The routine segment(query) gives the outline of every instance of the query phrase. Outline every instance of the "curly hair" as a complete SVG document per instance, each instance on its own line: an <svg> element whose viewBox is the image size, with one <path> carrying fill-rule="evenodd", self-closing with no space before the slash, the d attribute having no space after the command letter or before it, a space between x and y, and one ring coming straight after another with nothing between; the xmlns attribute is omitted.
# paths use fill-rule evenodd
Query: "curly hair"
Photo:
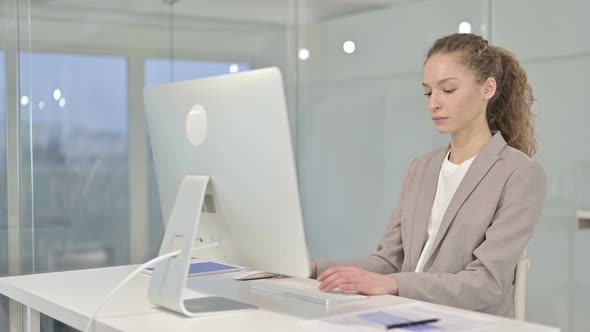
<svg viewBox="0 0 590 332"><path fill-rule="evenodd" d="M512 53L503 48L489 45L488 41L480 36L469 34L456 33L437 39L428 52L426 61L433 55L439 53L458 53L464 65L475 73L478 83L482 84L487 79L491 77L495 78L497 87L495 95L487 102L486 117L491 131L500 131L509 145L531 156L536 152L537 144L534 129L534 115L531 108L534 101L533 91L528 81L526 73Z"/></svg>

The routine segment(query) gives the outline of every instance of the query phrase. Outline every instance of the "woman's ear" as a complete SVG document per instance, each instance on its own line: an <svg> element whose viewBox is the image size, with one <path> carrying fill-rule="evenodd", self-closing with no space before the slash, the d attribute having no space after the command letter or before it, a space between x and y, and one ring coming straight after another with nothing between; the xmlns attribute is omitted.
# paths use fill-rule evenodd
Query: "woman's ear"
<svg viewBox="0 0 590 332"><path fill-rule="evenodd" d="M497 87L496 81L494 77L490 77L488 78L487 78L483 85L482 92L484 101L485 100L489 100L495 95Z"/></svg>

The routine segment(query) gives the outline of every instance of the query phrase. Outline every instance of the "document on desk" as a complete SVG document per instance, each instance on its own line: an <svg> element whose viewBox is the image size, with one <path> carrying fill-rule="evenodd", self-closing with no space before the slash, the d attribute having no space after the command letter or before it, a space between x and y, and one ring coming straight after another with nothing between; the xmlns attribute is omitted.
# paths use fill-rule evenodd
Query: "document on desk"
<svg viewBox="0 0 590 332"><path fill-rule="evenodd" d="M193 276L223 273L240 271L246 268L239 266L219 263L217 262L204 260L200 259L192 258L189 265L188 274L189 277ZM153 268L146 268L143 272L147 274L151 274L153 272Z"/></svg>
<svg viewBox="0 0 590 332"><path fill-rule="evenodd" d="M387 326L391 326L397 324L406 322L411 323L432 320L437 320L436 322L395 329L394 331L469 331L486 327L496 324L496 320L467 312L457 311L426 303L410 303L359 312L355 312L314 320L300 321L298 325L313 332L332 331L347 331L370 332L387 330Z"/></svg>

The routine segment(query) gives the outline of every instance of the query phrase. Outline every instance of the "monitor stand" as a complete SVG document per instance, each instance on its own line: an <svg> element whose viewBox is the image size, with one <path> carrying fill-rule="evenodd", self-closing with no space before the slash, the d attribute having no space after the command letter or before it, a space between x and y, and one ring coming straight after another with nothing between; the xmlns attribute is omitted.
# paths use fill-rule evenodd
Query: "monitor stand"
<svg viewBox="0 0 590 332"><path fill-rule="evenodd" d="M182 250L179 255L156 265L150 281L148 296L151 302L160 307L191 317L239 310L256 309L256 306L226 298L214 296L183 300L182 294L186 284L192 249L193 242L196 236L206 189L209 182L209 176L186 175L182 181L171 214L159 252L159 256L178 250Z"/></svg>

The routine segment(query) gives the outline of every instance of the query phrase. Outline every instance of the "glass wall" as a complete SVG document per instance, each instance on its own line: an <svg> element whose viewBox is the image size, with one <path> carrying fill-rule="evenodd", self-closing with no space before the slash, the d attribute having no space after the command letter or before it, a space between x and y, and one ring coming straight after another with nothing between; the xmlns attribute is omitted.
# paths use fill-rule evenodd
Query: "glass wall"
<svg viewBox="0 0 590 332"><path fill-rule="evenodd" d="M0 276L36 273L137 263L153 257L159 247L164 228L154 176L144 115L142 90L145 85L223 74L270 66L280 67L286 78L289 103L294 100L295 54L295 2L291 0L246 2L237 0L219 2L201 1L140 1L94 0L88 1L60 0L51 1L7 0L1 2L3 23L0 39L3 43L1 67L0 105ZM2 298L0 302L0 330L19 329L21 317L17 306ZM44 331L68 330L60 324L44 317L42 327ZM8 208L18 213L9 218ZM5 92L5 81L10 88Z"/></svg>
<svg viewBox="0 0 590 332"><path fill-rule="evenodd" d="M21 94L20 106L32 108L32 133L34 237L35 258L33 268L35 272L57 271L128 263L129 259L129 247L120 244L127 243L129 238L128 215L128 200L127 89L127 62L124 56L112 56L33 52L29 55L34 70L21 81L30 87L31 95Z"/></svg>
<svg viewBox="0 0 590 332"><path fill-rule="evenodd" d="M0 275L4 275L8 274L8 255L7 208L7 176L6 165L7 161L6 138L6 95L5 80L0 78L0 235ZM5 78L5 58L3 50L0 54L0 77Z"/></svg>
<svg viewBox="0 0 590 332"><path fill-rule="evenodd" d="M5 54L3 50L0 54L0 132L0 276L4 276L9 274L8 267L9 267L8 234L8 222L7 199L8 192L7 187L7 167L6 120L6 106L5 69ZM0 329L8 329L8 302L6 298L0 296Z"/></svg>
<svg viewBox="0 0 590 332"><path fill-rule="evenodd" d="M8 224L8 212L6 207L7 201L6 167L6 83L3 78L0 82L0 231L2 235L0 237L0 243L8 243L8 234L7 230ZM0 275L4 275L8 274L8 251L4 244L1 247L2 254L0 254ZM0 52L0 73L1 77L5 77L6 73L4 69L4 52Z"/></svg>

